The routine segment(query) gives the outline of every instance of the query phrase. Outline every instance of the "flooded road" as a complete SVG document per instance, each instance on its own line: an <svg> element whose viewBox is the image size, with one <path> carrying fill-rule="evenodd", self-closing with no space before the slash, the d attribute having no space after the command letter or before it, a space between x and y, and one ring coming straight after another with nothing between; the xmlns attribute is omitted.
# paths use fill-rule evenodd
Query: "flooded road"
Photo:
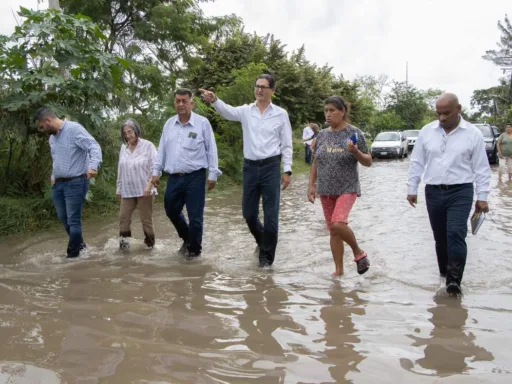
<svg viewBox="0 0 512 384"><path fill-rule="evenodd" d="M345 277L332 278L333 264L319 200L313 205L306 201L307 175L296 176L290 189L282 194L279 242L274 270L259 270L253 253L255 245L241 216L240 193L216 196L207 201L203 258L192 262L183 260L177 252L181 244L161 208L156 214L157 247L150 251L144 249L137 215L132 226L138 239L127 254L118 251L118 219L86 224L84 236L90 249L80 260L64 260L66 239L62 230L1 242L0 251L0 383L134 383L138 384L193 383L512 383L512 183L499 183L497 168L492 169L491 217L476 236L468 235L469 255L462 287L465 295L461 300L443 296L422 188L417 209L412 209L405 200L408 160L376 161L371 169L361 169L363 195L356 203L350 217L352 227L373 265L365 276L358 275L350 253L345 255Z"/></svg>

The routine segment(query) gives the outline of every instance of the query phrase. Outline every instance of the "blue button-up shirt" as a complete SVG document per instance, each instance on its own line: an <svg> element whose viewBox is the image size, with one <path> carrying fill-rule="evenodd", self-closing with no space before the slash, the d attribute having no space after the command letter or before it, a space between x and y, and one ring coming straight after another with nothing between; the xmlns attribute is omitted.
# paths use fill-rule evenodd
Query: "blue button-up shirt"
<svg viewBox="0 0 512 384"><path fill-rule="evenodd" d="M88 169L98 170L99 166L102 161L102 154L100 146L88 131L80 123L69 121L65 121L57 134L50 136L49 141L52 159L52 179L74 177L86 174Z"/></svg>
<svg viewBox="0 0 512 384"><path fill-rule="evenodd" d="M159 144L157 158L153 167L153 176L159 176L163 170L169 174L182 173L189 173L204 168L208 168L209 172L208 179L215 182L222 173L218 168L218 158L215 137L210 122L204 117L192 112L190 119L186 124L181 124L177 115L172 117L165 123Z"/></svg>

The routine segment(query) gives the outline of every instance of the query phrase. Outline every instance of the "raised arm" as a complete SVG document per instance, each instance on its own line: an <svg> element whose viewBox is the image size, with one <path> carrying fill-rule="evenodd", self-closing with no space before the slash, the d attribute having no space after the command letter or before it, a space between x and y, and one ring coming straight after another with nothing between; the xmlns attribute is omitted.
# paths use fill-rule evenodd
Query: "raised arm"
<svg viewBox="0 0 512 384"><path fill-rule="evenodd" d="M215 109L219 114L219 115L228 120L233 121L241 122L243 110L243 107L234 107L223 102L222 100L218 99L214 92L202 89L198 90L202 93L202 98L207 102L213 105Z"/></svg>

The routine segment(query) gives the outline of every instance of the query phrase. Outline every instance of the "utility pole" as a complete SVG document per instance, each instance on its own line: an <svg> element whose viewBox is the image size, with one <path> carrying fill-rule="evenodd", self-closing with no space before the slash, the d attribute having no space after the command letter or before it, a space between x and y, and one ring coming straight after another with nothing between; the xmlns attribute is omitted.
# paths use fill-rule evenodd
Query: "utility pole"
<svg viewBox="0 0 512 384"><path fill-rule="evenodd" d="M408 86L408 62L406 62L406 86Z"/></svg>
<svg viewBox="0 0 512 384"><path fill-rule="evenodd" d="M49 9L53 9L60 10L60 7L59 0L48 0L49 2Z"/></svg>

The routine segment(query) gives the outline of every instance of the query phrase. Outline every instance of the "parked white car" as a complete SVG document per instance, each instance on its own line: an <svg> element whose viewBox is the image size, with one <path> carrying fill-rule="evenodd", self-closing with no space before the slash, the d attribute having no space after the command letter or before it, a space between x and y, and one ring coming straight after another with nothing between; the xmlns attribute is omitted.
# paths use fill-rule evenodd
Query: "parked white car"
<svg viewBox="0 0 512 384"><path fill-rule="evenodd" d="M391 157L402 158L408 156L408 144L406 139L402 132L394 131L380 132L375 138L371 146L371 153L372 157Z"/></svg>
<svg viewBox="0 0 512 384"><path fill-rule="evenodd" d="M402 132L404 133L403 134L406 138L409 150L415 146L416 140L420 132L420 130L406 130Z"/></svg>

